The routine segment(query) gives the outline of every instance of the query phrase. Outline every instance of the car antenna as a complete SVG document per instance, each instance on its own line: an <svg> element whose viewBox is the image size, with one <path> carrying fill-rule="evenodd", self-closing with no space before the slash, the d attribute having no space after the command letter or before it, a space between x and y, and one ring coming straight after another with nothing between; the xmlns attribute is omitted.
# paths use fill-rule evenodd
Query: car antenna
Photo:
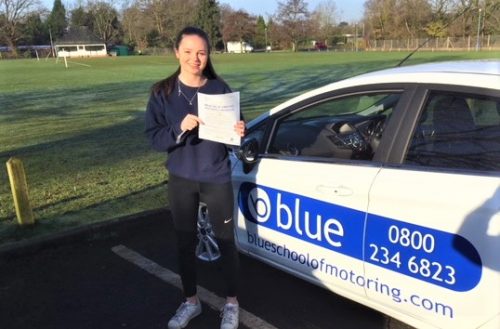
<svg viewBox="0 0 500 329"><path fill-rule="evenodd" d="M418 51L421 48L426 44L433 38L434 38L437 33L438 32L446 28L450 25L461 16L465 14L467 11L471 10L472 5L469 5L463 10L457 14L456 13L455 17L446 24L443 26L431 36L430 36L416 48L408 55L395 66L399 67Z"/></svg>

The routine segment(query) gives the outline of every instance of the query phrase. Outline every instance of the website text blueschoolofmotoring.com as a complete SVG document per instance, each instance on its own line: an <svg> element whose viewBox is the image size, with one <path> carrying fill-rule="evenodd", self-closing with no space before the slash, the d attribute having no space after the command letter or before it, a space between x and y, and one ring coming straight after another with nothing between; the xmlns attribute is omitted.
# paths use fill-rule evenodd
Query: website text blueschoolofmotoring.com
<svg viewBox="0 0 500 329"><path fill-rule="evenodd" d="M413 293L409 298L405 298L400 288L392 287L388 284L381 282L378 278L374 279L367 278L363 275L359 275L352 270L345 269L326 262L324 258L320 260L310 256L309 253L302 253L289 249L286 245L282 245L271 242L260 237L253 233L247 232L247 238L249 243L254 245L261 249L300 264L342 280L350 282L354 285L374 291L392 298L393 301L397 303L408 302L414 306L445 317L454 318L454 312L452 307L429 299Z"/></svg>

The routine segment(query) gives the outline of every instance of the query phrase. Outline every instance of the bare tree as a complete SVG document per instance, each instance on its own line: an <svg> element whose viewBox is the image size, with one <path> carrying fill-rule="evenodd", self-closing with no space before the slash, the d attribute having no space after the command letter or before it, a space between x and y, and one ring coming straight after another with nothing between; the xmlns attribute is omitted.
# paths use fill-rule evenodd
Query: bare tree
<svg viewBox="0 0 500 329"><path fill-rule="evenodd" d="M442 19L446 17L450 9L451 5L451 1L449 0L429 0L429 1L434 18L435 19Z"/></svg>
<svg viewBox="0 0 500 329"><path fill-rule="evenodd" d="M366 0L365 5L365 21L370 29L371 34L377 38L415 38L424 36L424 31L427 35L436 37L453 36L465 37L470 36L476 36L478 29L482 33L494 33L500 31L500 0Z"/></svg>
<svg viewBox="0 0 500 329"><path fill-rule="evenodd" d="M474 33L474 20L478 13L476 4L478 0L453 0L450 15L450 19L453 20L448 28L449 35L454 36L458 36L465 37L470 35ZM460 15L455 18L456 15Z"/></svg>
<svg viewBox="0 0 500 329"><path fill-rule="evenodd" d="M296 52L299 41L304 40L307 36L307 32L308 22L310 14L308 10L308 4L303 0L288 0L286 3L278 2L278 11L275 17L275 21L281 25L283 29L283 36L285 36L292 45L292 50Z"/></svg>
<svg viewBox="0 0 500 329"><path fill-rule="evenodd" d="M153 25L146 15L141 9L137 2L131 4L128 8L124 9L122 16L122 23L124 34L125 41L130 45L137 47L139 52L143 52L148 46L147 37L149 32L154 29Z"/></svg>
<svg viewBox="0 0 500 329"><path fill-rule="evenodd" d="M194 24L195 18L195 9L197 5L198 0L171 0L169 7L169 18L167 26L168 32L169 44L173 45L178 32L183 28L189 25Z"/></svg>
<svg viewBox="0 0 500 329"><path fill-rule="evenodd" d="M223 13L224 24L222 29L222 33L223 41L226 47L228 41L249 41L254 38L256 23L256 18L252 16L247 12L243 10L234 11L230 10L228 11L226 7Z"/></svg>
<svg viewBox="0 0 500 329"><path fill-rule="evenodd" d="M397 0L367 0L365 3L365 14L368 25L369 30L373 37L377 39L385 39L389 38L393 36L393 32L397 31L398 26L395 22L395 18L394 9L395 11Z"/></svg>
<svg viewBox="0 0 500 329"><path fill-rule="evenodd" d="M3 40L12 51L14 57L17 57L17 48L16 50L17 43L22 37L22 25L26 20L29 15L39 3L38 0L0 0L0 40Z"/></svg>
<svg viewBox="0 0 500 329"><path fill-rule="evenodd" d="M332 0L325 0L317 5L311 16L311 24L315 32L316 38L325 42L333 37L337 20L337 8L335 2Z"/></svg>
<svg viewBox="0 0 500 329"><path fill-rule="evenodd" d="M456 13L463 13L457 20L456 22L452 24L448 30L451 35L462 36L475 36L478 31L482 34L486 33L491 34L500 32L500 1L496 0L454 0L454 4L453 11Z"/></svg>
<svg viewBox="0 0 500 329"><path fill-rule="evenodd" d="M483 29L484 33L491 34L496 34L500 33L500 1L496 0L484 0L483 6L484 10L483 18L484 16L483 25Z"/></svg>
<svg viewBox="0 0 500 329"><path fill-rule="evenodd" d="M435 37L445 37L447 34L446 26L449 18L449 14L451 6L451 0L430 0L429 2L431 9L431 13L432 17L431 20L424 28L428 36Z"/></svg>
<svg viewBox="0 0 500 329"><path fill-rule="evenodd" d="M99 1L97 2L89 3L88 9L89 13L92 18L92 28L95 33L106 43L113 41L119 34L119 27L118 14L116 10L111 3L103 1Z"/></svg>
<svg viewBox="0 0 500 329"><path fill-rule="evenodd" d="M396 8L398 20L397 22L400 27L404 28L398 30L402 33L398 37L417 38L423 36L425 33L425 27L431 22L432 16L432 11L431 6L427 0L400 0Z"/></svg>
<svg viewBox="0 0 500 329"><path fill-rule="evenodd" d="M137 0L137 5L142 11L146 15L145 19L149 20L153 26L152 32L158 36L159 43L164 46L172 46L175 40L176 35L184 26L193 24L197 0Z"/></svg>
<svg viewBox="0 0 500 329"><path fill-rule="evenodd" d="M170 2L169 0L140 0L141 5L144 11L149 18L152 22L154 26L155 30L160 38L164 37L166 33L166 28L168 17L168 6Z"/></svg>
<svg viewBox="0 0 500 329"><path fill-rule="evenodd" d="M284 40L288 40L288 37L283 35L283 29L278 23L274 21L272 17L270 18L269 18L266 25L267 25L268 39L269 44L272 48L273 49L277 49L286 48L290 45L288 41L282 41Z"/></svg>

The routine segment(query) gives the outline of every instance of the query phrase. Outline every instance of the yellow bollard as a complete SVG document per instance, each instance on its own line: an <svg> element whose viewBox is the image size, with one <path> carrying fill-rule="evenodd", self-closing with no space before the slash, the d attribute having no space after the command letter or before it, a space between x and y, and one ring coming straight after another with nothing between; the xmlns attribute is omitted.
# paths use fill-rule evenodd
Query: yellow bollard
<svg viewBox="0 0 500 329"><path fill-rule="evenodd" d="M8 160L6 164L12 191L16 212L17 218L19 225L24 225L29 224L31 225L35 223L33 212L30 203L28 193L28 188L24 168L21 160L13 157Z"/></svg>

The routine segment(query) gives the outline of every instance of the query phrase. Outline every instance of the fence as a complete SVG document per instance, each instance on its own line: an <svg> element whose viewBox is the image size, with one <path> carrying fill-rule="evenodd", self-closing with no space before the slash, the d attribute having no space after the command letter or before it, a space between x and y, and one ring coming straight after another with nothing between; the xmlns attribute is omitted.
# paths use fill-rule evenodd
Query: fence
<svg viewBox="0 0 500 329"><path fill-rule="evenodd" d="M466 37L449 37L428 39L384 40L358 40L358 48L365 49L369 51L410 51L425 43L425 45L421 47L422 50L435 51L477 51L475 50L489 51L500 50L500 35L487 35L479 38L470 36Z"/></svg>
<svg viewBox="0 0 500 329"><path fill-rule="evenodd" d="M360 36L358 38L352 37L346 38L345 42L341 42L334 45L329 45L327 50L340 51L411 51L422 45L421 50L434 51L500 51L500 35L486 35L479 38L474 36L458 37L449 37L425 39L404 39L388 40L366 39ZM47 57L51 55L50 46L22 46L18 48L18 57L24 58L37 57ZM165 55L173 53L170 48L152 47L144 49L140 54L147 55ZM12 54L7 47L0 47L0 59L8 58L12 58ZM310 48L305 48L302 50L315 50Z"/></svg>

